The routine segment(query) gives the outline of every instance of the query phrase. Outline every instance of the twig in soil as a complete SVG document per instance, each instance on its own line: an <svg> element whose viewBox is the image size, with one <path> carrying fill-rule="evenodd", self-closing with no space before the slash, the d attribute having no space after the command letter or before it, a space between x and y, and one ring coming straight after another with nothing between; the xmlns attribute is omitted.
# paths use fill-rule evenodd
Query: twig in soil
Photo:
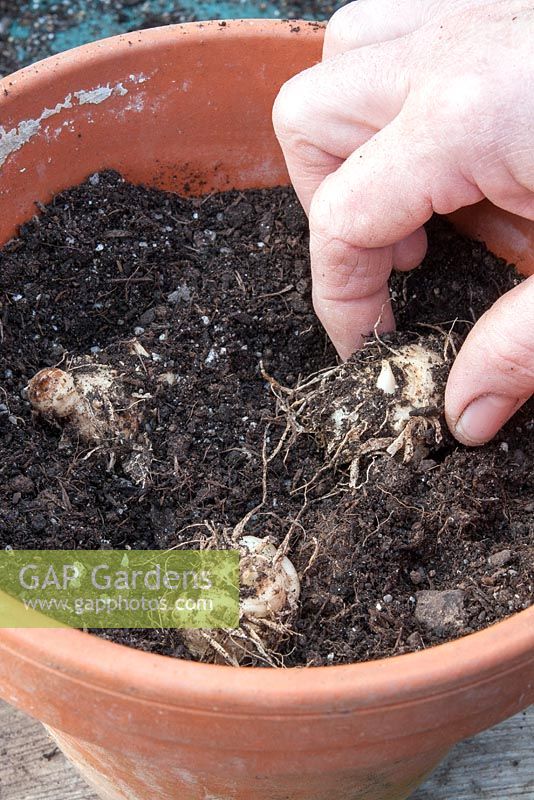
<svg viewBox="0 0 534 800"><path fill-rule="evenodd" d="M320 548L319 542L317 537L313 537L312 541L314 545L314 549L310 557L306 566L302 572L300 577L303 577L311 568L315 562L318 556Z"/></svg>
<svg viewBox="0 0 534 800"><path fill-rule="evenodd" d="M239 667L238 659L233 656L212 636L204 630L200 630L196 632L199 638L205 641L207 645L211 648L221 657L223 661L232 666Z"/></svg>
<svg viewBox="0 0 534 800"><path fill-rule="evenodd" d="M241 275L238 270L235 270L234 273L236 277L237 282L241 290L245 296L247 295L248 291L243 279Z"/></svg>
<svg viewBox="0 0 534 800"><path fill-rule="evenodd" d="M381 521L377 520L377 525L375 529L365 536L365 537L361 543L360 548L363 550L369 540L375 536L380 530L383 527L389 522L394 515L394 511L391 511L387 518L386 518Z"/></svg>
<svg viewBox="0 0 534 800"><path fill-rule="evenodd" d="M291 284L286 286L282 289L278 291L259 295L257 296L257 300L268 299L282 295L294 289L294 286Z"/></svg>
<svg viewBox="0 0 534 800"><path fill-rule="evenodd" d="M422 515L420 516L432 516L425 509L419 506L413 506L405 503L378 483L375 484L377 489L387 496L391 498L401 506L406 509L416 511Z"/></svg>
<svg viewBox="0 0 534 800"><path fill-rule="evenodd" d="M393 648L393 653L395 653L398 649L402 641L404 633L404 628L401 626L399 630L395 644Z"/></svg>
<svg viewBox="0 0 534 800"><path fill-rule="evenodd" d="M333 470L338 462L340 454L345 446L346 446L353 432L349 430L338 446L336 450L327 462L325 462L315 474L304 484L292 490L290 494L292 495L303 492L307 493L311 487L315 485L321 475L328 471ZM352 486L352 473L349 485Z"/></svg>

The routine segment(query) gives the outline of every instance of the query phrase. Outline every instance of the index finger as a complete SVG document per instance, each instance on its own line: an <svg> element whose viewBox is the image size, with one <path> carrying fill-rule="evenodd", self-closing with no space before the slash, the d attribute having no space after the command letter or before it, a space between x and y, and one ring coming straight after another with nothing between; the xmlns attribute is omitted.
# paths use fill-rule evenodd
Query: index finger
<svg viewBox="0 0 534 800"><path fill-rule="evenodd" d="M333 172L360 146L393 119L401 110L409 91L409 74L403 66L405 46L394 42L386 45L373 46L343 54L315 66L294 77L283 86L275 102L273 112L273 124L282 148L292 182L302 204L308 214L313 195L326 176Z"/></svg>
<svg viewBox="0 0 534 800"><path fill-rule="evenodd" d="M453 162L453 155L435 142L431 130L423 130L421 122L416 136L416 116L405 108L397 118L355 152L333 173L325 179L315 194L310 209L310 241L315 309L342 358L347 358L374 329L392 329L394 325L388 294L387 282L393 263L393 244L410 235L428 220L434 211L444 214L480 199L480 193L462 175Z"/></svg>

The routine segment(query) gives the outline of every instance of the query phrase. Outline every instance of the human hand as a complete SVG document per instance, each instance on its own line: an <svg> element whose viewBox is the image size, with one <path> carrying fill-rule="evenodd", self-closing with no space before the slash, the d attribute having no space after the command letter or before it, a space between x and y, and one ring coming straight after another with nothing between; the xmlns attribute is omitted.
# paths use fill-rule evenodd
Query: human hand
<svg viewBox="0 0 534 800"><path fill-rule="evenodd" d="M534 7L521 0L358 0L335 13L326 30L323 62L290 80L281 90L273 112L274 125L297 193L309 217L314 307L342 358L347 358L373 330L392 330L394 323L387 284L392 267L405 271L419 265L427 249L423 224L435 212L445 214L487 198L500 207L534 221ZM502 297L471 330L450 372L445 401L448 425L459 440L472 446L486 442L534 392L534 280L533 276Z"/></svg>

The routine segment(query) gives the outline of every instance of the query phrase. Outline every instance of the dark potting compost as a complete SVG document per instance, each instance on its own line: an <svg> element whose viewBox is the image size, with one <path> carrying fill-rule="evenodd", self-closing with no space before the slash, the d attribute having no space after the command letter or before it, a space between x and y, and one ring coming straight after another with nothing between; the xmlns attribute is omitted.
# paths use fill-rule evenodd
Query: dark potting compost
<svg viewBox="0 0 534 800"><path fill-rule="evenodd" d="M527 403L488 446L469 450L452 440L443 419L443 391L450 363L477 317L521 278L479 244L460 237L441 219L429 223L430 252L419 270L394 275L390 284L399 331L373 338L348 363L341 366L311 308L307 221L291 189L232 192L192 199L129 184L115 173L92 175L85 184L62 193L0 251L0 546L26 549L240 547L245 560L252 554L267 565L258 580L278 569L280 603L260 618L248 618L237 635L209 631L200 641L176 630L110 631L101 634L128 645L180 657L248 664L285 666L347 663L410 652L472 632L530 606L534 576L533 403ZM71 393L82 399L73 412Z"/></svg>

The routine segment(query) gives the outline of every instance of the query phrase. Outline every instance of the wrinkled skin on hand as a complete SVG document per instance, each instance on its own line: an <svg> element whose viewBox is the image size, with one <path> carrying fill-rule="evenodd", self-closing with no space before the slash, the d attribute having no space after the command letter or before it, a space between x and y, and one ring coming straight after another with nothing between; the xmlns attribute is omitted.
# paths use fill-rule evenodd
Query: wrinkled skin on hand
<svg viewBox="0 0 534 800"><path fill-rule="evenodd" d="M274 107L274 123L297 194L309 216L314 307L342 358L347 358L373 329L390 330L395 327L387 283L391 269L410 270L420 263L427 249L423 224L434 212L448 213L488 197L495 205L534 221L534 6L521 0L357 0L336 13L327 27L323 62L293 78L282 89ZM452 432L463 443L473 445L486 443L534 392L534 280L532 276L501 298L475 325L452 367L446 391L446 417Z"/></svg>

